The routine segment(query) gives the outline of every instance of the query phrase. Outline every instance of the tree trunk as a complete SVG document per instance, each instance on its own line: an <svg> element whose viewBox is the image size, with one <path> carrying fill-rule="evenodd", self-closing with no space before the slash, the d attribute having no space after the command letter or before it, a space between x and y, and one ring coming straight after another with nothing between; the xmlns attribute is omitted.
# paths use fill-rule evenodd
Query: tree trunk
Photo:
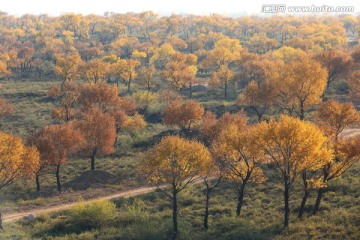
<svg viewBox="0 0 360 240"><path fill-rule="evenodd" d="M238 202L236 212L237 216L239 217L240 215L243 202L244 192L246 182L244 181L241 186L238 193Z"/></svg>
<svg viewBox="0 0 360 240"><path fill-rule="evenodd" d="M225 83L224 88L224 96L226 99L228 95L227 92L227 88L228 86L227 85L229 84Z"/></svg>
<svg viewBox="0 0 360 240"><path fill-rule="evenodd" d="M323 188L320 188L318 191L318 193L316 201L314 208L314 209L313 213L316 214L317 212L318 211L319 211L321 201L323 193Z"/></svg>
<svg viewBox="0 0 360 240"><path fill-rule="evenodd" d="M130 93L131 89L131 79L129 79L128 86L127 93Z"/></svg>
<svg viewBox="0 0 360 240"><path fill-rule="evenodd" d="M285 182L284 197L285 206L284 209L284 227L288 227L289 223L290 208L289 205L290 192L289 183L287 182Z"/></svg>
<svg viewBox="0 0 360 240"><path fill-rule="evenodd" d="M94 149L93 153L90 158L91 160L91 166L90 170L95 170L95 155L96 153Z"/></svg>
<svg viewBox="0 0 360 240"><path fill-rule="evenodd" d="M63 189L61 189L60 174L60 165L57 165L56 168L56 175L57 185L57 189L59 192Z"/></svg>
<svg viewBox="0 0 360 240"><path fill-rule="evenodd" d="M302 100L300 103L300 120L304 120L304 116L305 117L304 115L305 114L304 110L305 112L304 107L304 103Z"/></svg>
<svg viewBox="0 0 360 240"><path fill-rule="evenodd" d="M306 202L310 192L309 192L307 180L307 172L305 171L303 171L302 175L302 179L304 186L304 193L300 207L298 214L298 218L302 218L302 217L304 210Z"/></svg>
<svg viewBox="0 0 360 240"><path fill-rule="evenodd" d="M298 215L298 218L302 218L304 211L306 202L310 192L308 191L310 190L305 190L302 200Z"/></svg>
<svg viewBox="0 0 360 240"><path fill-rule="evenodd" d="M173 234L172 239L174 240L178 239L178 217L177 200L177 193L175 189L173 191L173 198L172 196L173 204Z"/></svg>
<svg viewBox="0 0 360 240"><path fill-rule="evenodd" d="M36 174L36 189L38 193L41 189L39 177L40 177L39 174Z"/></svg>
<svg viewBox="0 0 360 240"><path fill-rule="evenodd" d="M206 199L205 210L204 223L204 227L207 231L208 227L208 223L209 209L209 204L210 194L211 190L208 188L207 187L206 194Z"/></svg>
<svg viewBox="0 0 360 240"><path fill-rule="evenodd" d="M2 213L0 211L0 230L4 229L3 228L2 223Z"/></svg>

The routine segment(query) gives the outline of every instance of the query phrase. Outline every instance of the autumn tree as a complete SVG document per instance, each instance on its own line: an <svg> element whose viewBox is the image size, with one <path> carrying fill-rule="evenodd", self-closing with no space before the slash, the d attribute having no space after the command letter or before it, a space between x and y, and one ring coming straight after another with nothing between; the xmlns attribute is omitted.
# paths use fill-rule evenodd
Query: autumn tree
<svg viewBox="0 0 360 240"><path fill-rule="evenodd" d="M156 50L152 57L149 59L151 65L152 63L155 67L157 69L161 71L165 69L166 63L168 62L172 55L176 53L176 52L172 45L168 43L166 43L157 48Z"/></svg>
<svg viewBox="0 0 360 240"><path fill-rule="evenodd" d="M278 45L277 41L273 39L269 38L264 34L255 34L246 42L245 46L250 50L248 51L253 52L259 54L263 54L272 49L276 48Z"/></svg>
<svg viewBox="0 0 360 240"><path fill-rule="evenodd" d="M81 148L80 153L82 155L90 158L91 162L91 170L95 170L95 159L98 154L109 154L115 152L114 144L116 137L115 121L113 117L108 113L103 113L100 108L95 108L88 109L84 114L83 119L77 122L76 125L77 129L79 129L84 138L84 143Z"/></svg>
<svg viewBox="0 0 360 240"><path fill-rule="evenodd" d="M121 98L118 94L118 87L104 83L100 83L95 85L86 84L81 86L80 90L80 94L78 100L79 108L81 112L86 113L90 109L95 107L100 109L104 113L108 113L114 118L115 122L116 134L116 138L115 143L117 140L117 136L121 129L131 130L130 131L145 127L146 125L142 115L137 114L137 107L135 101L131 98Z"/></svg>
<svg viewBox="0 0 360 240"><path fill-rule="evenodd" d="M216 42L213 49L207 53L206 60L205 58L203 63L206 68L208 68L212 69L216 71L220 70L221 66L225 66L229 67L229 64L234 62L240 58L240 53L242 49L239 40L236 39L232 39L228 37L223 38L217 41Z"/></svg>
<svg viewBox="0 0 360 240"><path fill-rule="evenodd" d="M184 54L177 52L172 54L167 62L163 71L161 71L161 75L172 89L179 91L185 88L189 88L189 97L192 97L192 87L196 80L197 66L196 68L197 57L192 54Z"/></svg>
<svg viewBox="0 0 360 240"><path fill-rule="evenodd" d="M120 59L115 65L116 69L116 73L118 77L120 77L124 81L128 88L127 90L129 94L131 90L131 84L133 80L137 78L137 67L141 66L140 65L140 62L136 60L130 59L128 60L124 59Z"/></svg>
<svg viewBox="0 0 360 240"><path fill-rule="evenodd" d="M245 73L250 82L249 82L240 96L238 100L238 104L244 105L253 110L257 114L258 122L262 120L264 115L276 104L276 99L278 92L278 88L282 86L277 86L276 81L280 78L282 70L284 66L283 62L279 60L272 60L261 58L262 59L251 60L244 64L244 69L243 74Z"/></svg>
<svg viewBox="0 0 360 240"><path fill-rule="evenodd" d="M263 117L269 110L274 104L275 100L276 93L276 89L270 81L266 80L260 83L252 81L248 84L243 93L238 100L238 104L243 104L254 110L257 116L257 120L260 122L263 118Z"/></svg>
<svg viewBox="0 0 360 240"><path fill-rule="evenodd" d="M146 87L149 92L153 86L154 87L156 84L156 79L154 75L155 73L155 67L153 66L144 66L146 67L141 67L139 71L139 76L142 82Z"/></svg>
<svg viewBox="0 0 360 240"><path fill-rule="evenodd" d="M266 180L261 165L265 161L263 148L255 142L258 137L257 132L255 130L256 126L250 128L247 126L242 126L235 124L231 124L221 131L221 133L218 139L213 145L214 155L222 161L225 169L225 177L226 177L232 180L237 196L237 205L236 212L237 216L240 216L246 186L248 182L261 183Z"/></svg>
<svg viewBox="0 0 360 240"><path fill-rule="evenodd" d="M204 113L204 109L199 103L194 100L188 100L181 102L172 102L166 106L163 112L164 118L163 122L165 125L176 126L180 128L184 132L189 134L190 130L200 123Z"/></svg>
<svg viewBox="0 0 360 240"><path fill-rule="evenodd" d="M212 73L209 84L213 87L216 88L218 88L224 90L224 97L227 98L228 96L228 91L229 83L231 83L235 78L233 71L230 70L226 65L222 65L218 71L213 73Z"/></svg>
<svg viewBox="0 0 360 240"><path fill-rule="evenodd" d="M71 123L60 125L50 125L45 127L41 129L33 135L30 139L30 143L36 147L40 153L40 166L39 170L36 175L36 179L37 191L40 191L40 185L39 178L42 171L52 166L55 168L55 173L57 185L57 190L60 191L62 190L60 175L60 170L61 166L65 165L68 160L69 155L74 153L80 149L84 140L82 135L80 131L75 129Z"/></svg>
<svg viewBox="0 0 360 240"><path fill-rule="evenodd" d="M329 49L331 50L326 50L322 52L315 57L316 60L320 62L323 67L327 70L327 78L326 89L329 89L331 83L337 81L341 79L346 79L351 69L352 64L351 57L342 50L341 50Z"/></svg>
<svg viewBox="0 0 360 240"><path fill-rule="evenodd" d="M221 134L223 130L225 130L231 125L235 125L239 127L240 128L246 128L247 126L247 118L244 112L240 112L232 114L228 112L226 112L218 119L217 119L215 114L210 111L206 111L202 119L201 124L199 127L201 137L203 141L209 144L210 144L217 140Z"/></svg>
<svg viewBox="0 0 360 240"><path fill-rule="evenodd" d="M318 190L317 198L314 209L315 214L319 209L323 193L328 181L340 176L349 168L359 160L358 152L354 149L359 142L357 138L346 140L341 136L342 131L346 128L360 123L360 115L351 103L340 103L333 100L328 100L319 107L316 116L319 125L330 139L330 144L334 151L334 158L326 164L323 168L321 180L323 184L321 186Z"/></svg>
<svg viewBox="0 0 360 240"><path fill-rule="evenodd" d="M81 63L81 58L77 52L72 52L74 53L66 54L62 53L54 54L55 62L54 72L60 77L62 81L62 86L67 81L71 81L77 78L78 76L78 68Z"/></svg>
<svg viewBox="0 0 360 240"><path fill-rule="evenodd" d="M278 180L281 182L284 188L284 226L287 227L289 223L290 208L289 203L290 195L293 185L296 180L304 170L314 170L319 169L324 166L324 160L329 160L331 156L331 152L326 148L324 147L327 139L319 129L314 125L308 122L297 119L289 116L283 115L279 121L271 121L268 123L263 122L258 124L255 129L257 137L257 143L262 147L269 159L274 165L277 171Z"/></svg>
<svg viewBox="0 0 360 240"><path fill-rule="evenodd" d="M321 103L321 97L326 87L327 75L326 70L320 66L320 64L313 60L306 58L289 62L281 73L277 83L278 89L279 91L277 95L278 99L278 104L284 108L290 113L295 114L301 119L305 119L305 111L316 104Z"/></svg>
<svg viewBox="0 0 360 240"><path fill-rule="evenodd" d="M176 136L168 136L170 137L163 138L160 143L147 153L146 161L141 165L140 172L147 177L149 181L158 185L165 183L170 184L170 193L166 192L167 196L171 199L173 212L172 216L173 222L173 232L172 239L177 239L179 234L178 229L178 193L187 187L189 183L193 182L210 163L211 159L211 153L201 143L180 138Z"/></svg>
<svg viewBox="0 0 360 240"><path fill-rule="evenodd" d="M230 38L226 36L225 38L218 40L215 44L213 49L206 54L206 57L201 63L202 66L207 69L211 69L213 72L211 79L212 85L219 88L223 89L225 98L227 97L228 84L234 80L234 74L230 66L240 59L240 53L242 49L239 40Z"/></svg>
<svg viewBox="0 0 360 240"><path fill-rule="evenodd" d="M88 62L85 62L78 66L79 74L79 76L87 82L87 83L92 84L97 84L101 82L105 81L105 78L109 71L109 63L104 62L102 59L93 59Z"/></svg>
<svg viewBox="0 0 360 240"><path fill-rule="evenodd" d="M59 88L54 85L53 84L48 92L48 96L56 100L57 100L58 105L59 106L54 108L52 112L52 117L63 121L68 122L74 118L76 114L76 103L78 99L80 93L79 92L79 87L77 84L69 82L64 82L66 83L62 84L60 88Z"/></svg>
<svg viewBox="0 0 360 240"><path fill-rule="evenodd" d="M214 189L218 187L222 181L224 177L224 164L220 161L213 157L209 163L207 164L203 170L200 175L206 188L205 193L206 200L205 203L204 219L203 224L204 229L208 230L209 226L208 220L209 216L209 209L211 193L212 193Z"/></svg>
<svg viewBox="0 0 360 240"><path fill-rule="evenodd" d="M39 154L35 147L26 147L20 138L12 135L0 132L0 190L10 185L15 181L21 178L28 177L32 177L37 170L39 166ZM2 229L2 218L0 212L0 229Z"/></svg>

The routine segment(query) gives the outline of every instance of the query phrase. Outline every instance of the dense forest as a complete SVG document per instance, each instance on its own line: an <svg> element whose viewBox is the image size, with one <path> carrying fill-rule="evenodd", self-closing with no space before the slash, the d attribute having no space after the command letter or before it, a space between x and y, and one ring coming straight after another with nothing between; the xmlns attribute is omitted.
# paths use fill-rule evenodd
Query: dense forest
<svg viewBox="0 0 360 240"><path fill-rule="evenodd" d="M66 14L56 17L45 15L26 15L16 17L0 11L0 213L0 238L9 239L344 239L359 239L359 201L360 119L360 16L347 15L250 17L232 18L214 14L209 16L181 15L161 16L149 11L140 13L92 15ZM156 191L145 195L90 202L83 201L150 185L158 187ZM66 202L75 204L61 212L27 216L17 221L7 221L6 215L61 205Z"/></svg>

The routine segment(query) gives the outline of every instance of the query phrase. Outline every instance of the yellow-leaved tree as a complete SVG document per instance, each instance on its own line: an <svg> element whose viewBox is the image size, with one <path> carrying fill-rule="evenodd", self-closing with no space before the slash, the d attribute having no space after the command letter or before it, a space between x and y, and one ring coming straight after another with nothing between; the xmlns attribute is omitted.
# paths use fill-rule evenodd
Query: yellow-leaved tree
<svg viewBox="0 0 360 240"><path fill-rule="evenodd" d="M23 142L20 138L6 133L0 132L0 190L7 186L8 186L18 179L23 177L27 177L34 176L34 174L37 170L39 165L39 154L35 147L26 147ZM1 213L0 214L0 230L2 228Z"/></svg>
<svg viewBox="0 0 360 240"><path fill-rule="evenodd" d="M306 57L289 62L286 67L287 68L280 70L282 71L278 80L278 103L291 114L295 114L301 119L305 119L305 111L316 104L321 103L321 97L325 89L327 81L327 71L316 61Z"/></svg>
<svg viewBox="0 0 360 240"><path fill-rule="evenodd" d="M301 174L304 170L314 170L322 168L324 165L324 159L331 159L331 152L325 146L327 139L316 125L290 116L282 115L278 121L271 121L268 123L263 122L254 127L255 135L257 135L257 144L262 147L271 162L272 162L277 174L278 179L284 187L284 200L285 204L284 211L284 226L287 227L289 223L290 208L289 203L291 189L295 181Z"/></svg>
<svg viewBox="0 0 360 240"><path fill-rule="evenodd" d="M265 179L261 165L265 160L265 155L262 146L257 144L257 131L255 131L254 127L243 126L236 124L231 124L226 127L221 133L217 141L213 144L212 149L216 157L223 162L223 165L226 172L224 176L233 181L233 186L237 194L237 205L236 212L237 216L240 216L241 208L242 207L246 184L249 182L258 183L262 183Z"/></svg>
<svg viewBox="0 0 360 240"><path fill-rule="evenodd" d="M323 184L319 188L316 202L314 208L314 214L319 210L323 193L328 181L342 175L348 169L358 161L360 160L360 138L358 137L346 139L340 135L346 127L349 127L360 123L360 115L351 103L340 103L333 100L329 100L321 105L318 109L316 116L318 123L325 133L329 138L330 145L332 146L334 153L333 159L326 164L323 168L321 179Z"/></svg>
<svg viewBox="0 0 360 240"><path fill-rule="evenodd" d="M170 184L170 192L164 191L171 200L172 201L173 219L173 239L177 239L178 235L178 204L177 199L178 193L187 187L189 183L193 182L206 168L211 162L211 155L208 149L202 144L196 141L187 140L176 136L169 136L162 139L161 142L148 152L145 161L141 164L140 169L141 173L146 176L149 181L158 185L165 183Z"/></svg>

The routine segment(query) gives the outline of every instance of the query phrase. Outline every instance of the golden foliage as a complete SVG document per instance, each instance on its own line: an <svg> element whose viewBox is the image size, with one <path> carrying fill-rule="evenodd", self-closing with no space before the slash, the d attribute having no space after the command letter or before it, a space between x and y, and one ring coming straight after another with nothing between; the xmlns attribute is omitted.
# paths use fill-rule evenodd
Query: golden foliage
<svg viewBox="0 0 360 240"><path fill-rule="evenodd" d="M295 112L300 118L304 119L304 111L321 102L321 97L325 89L327 81L327 73L325 69L321 67L319 63L308 58L303 58L305 59L292 61L286 66L277 82L277 86L279 90L279 101L277 102L290 112Z"/></svg>
<svg viewBox="0 0 360 240"><path fill-rule="evenodd" d="M163 183L167 183L171 184L175 191L179 192L189 183L195 179L204 170L211 160L211 155L207 148L197 141L191 141L175 136L170 136L162 139L160 143L147 153L145 162L140 167L141 174L145 175L151 182L158 184Z"/></svg>
<svg viewBox="0 0 360 240"><path fill-rule="evenodd" d="M327 135L331 137L338 138L340 133L347 127L359 124L360 122L360 115L351 103L339 103L332 99L331 99L319 106L318 110L316 114L316 117L320 126L323 128Z"/></svg>
<svg viewBox="0 0 360 240"><path fill-rule="evenodd" d="M39 165L39 154L35 147L26 147L20 138L6 133L0 132L0 189L4 188L12 183L16 180L22 177L29 177L33 176L38 169Z"/></svg>
<svg viewBox="0 0 360 240"><path fill-rule="evenodd" d="M260 165L266 161L265 155L262 146L257 144L257 133L253 127L240 126L240 125L232 123L223 129L217 141L213 144L212 149L215 156L224 162L227 177L237 182L243 182L250 181L256 183L262 183L266 179L260 166Z"/></svg>
<svg viewBox="0 0 360 240"><path fill-rule="evenodd" d="M258 136L258 144L263 147L265 152L269 157L270 161L273 162L281 175L281 179L285 178L288 184L292 184L298 177L302 171L309 170L318 170L331 160L332 156L332 152L325 146L328 140L318 128L314 124L291 117L290 116L282 115L279 121L271 121L268 123L263 122L258 124L254 129Z"/></svg>

